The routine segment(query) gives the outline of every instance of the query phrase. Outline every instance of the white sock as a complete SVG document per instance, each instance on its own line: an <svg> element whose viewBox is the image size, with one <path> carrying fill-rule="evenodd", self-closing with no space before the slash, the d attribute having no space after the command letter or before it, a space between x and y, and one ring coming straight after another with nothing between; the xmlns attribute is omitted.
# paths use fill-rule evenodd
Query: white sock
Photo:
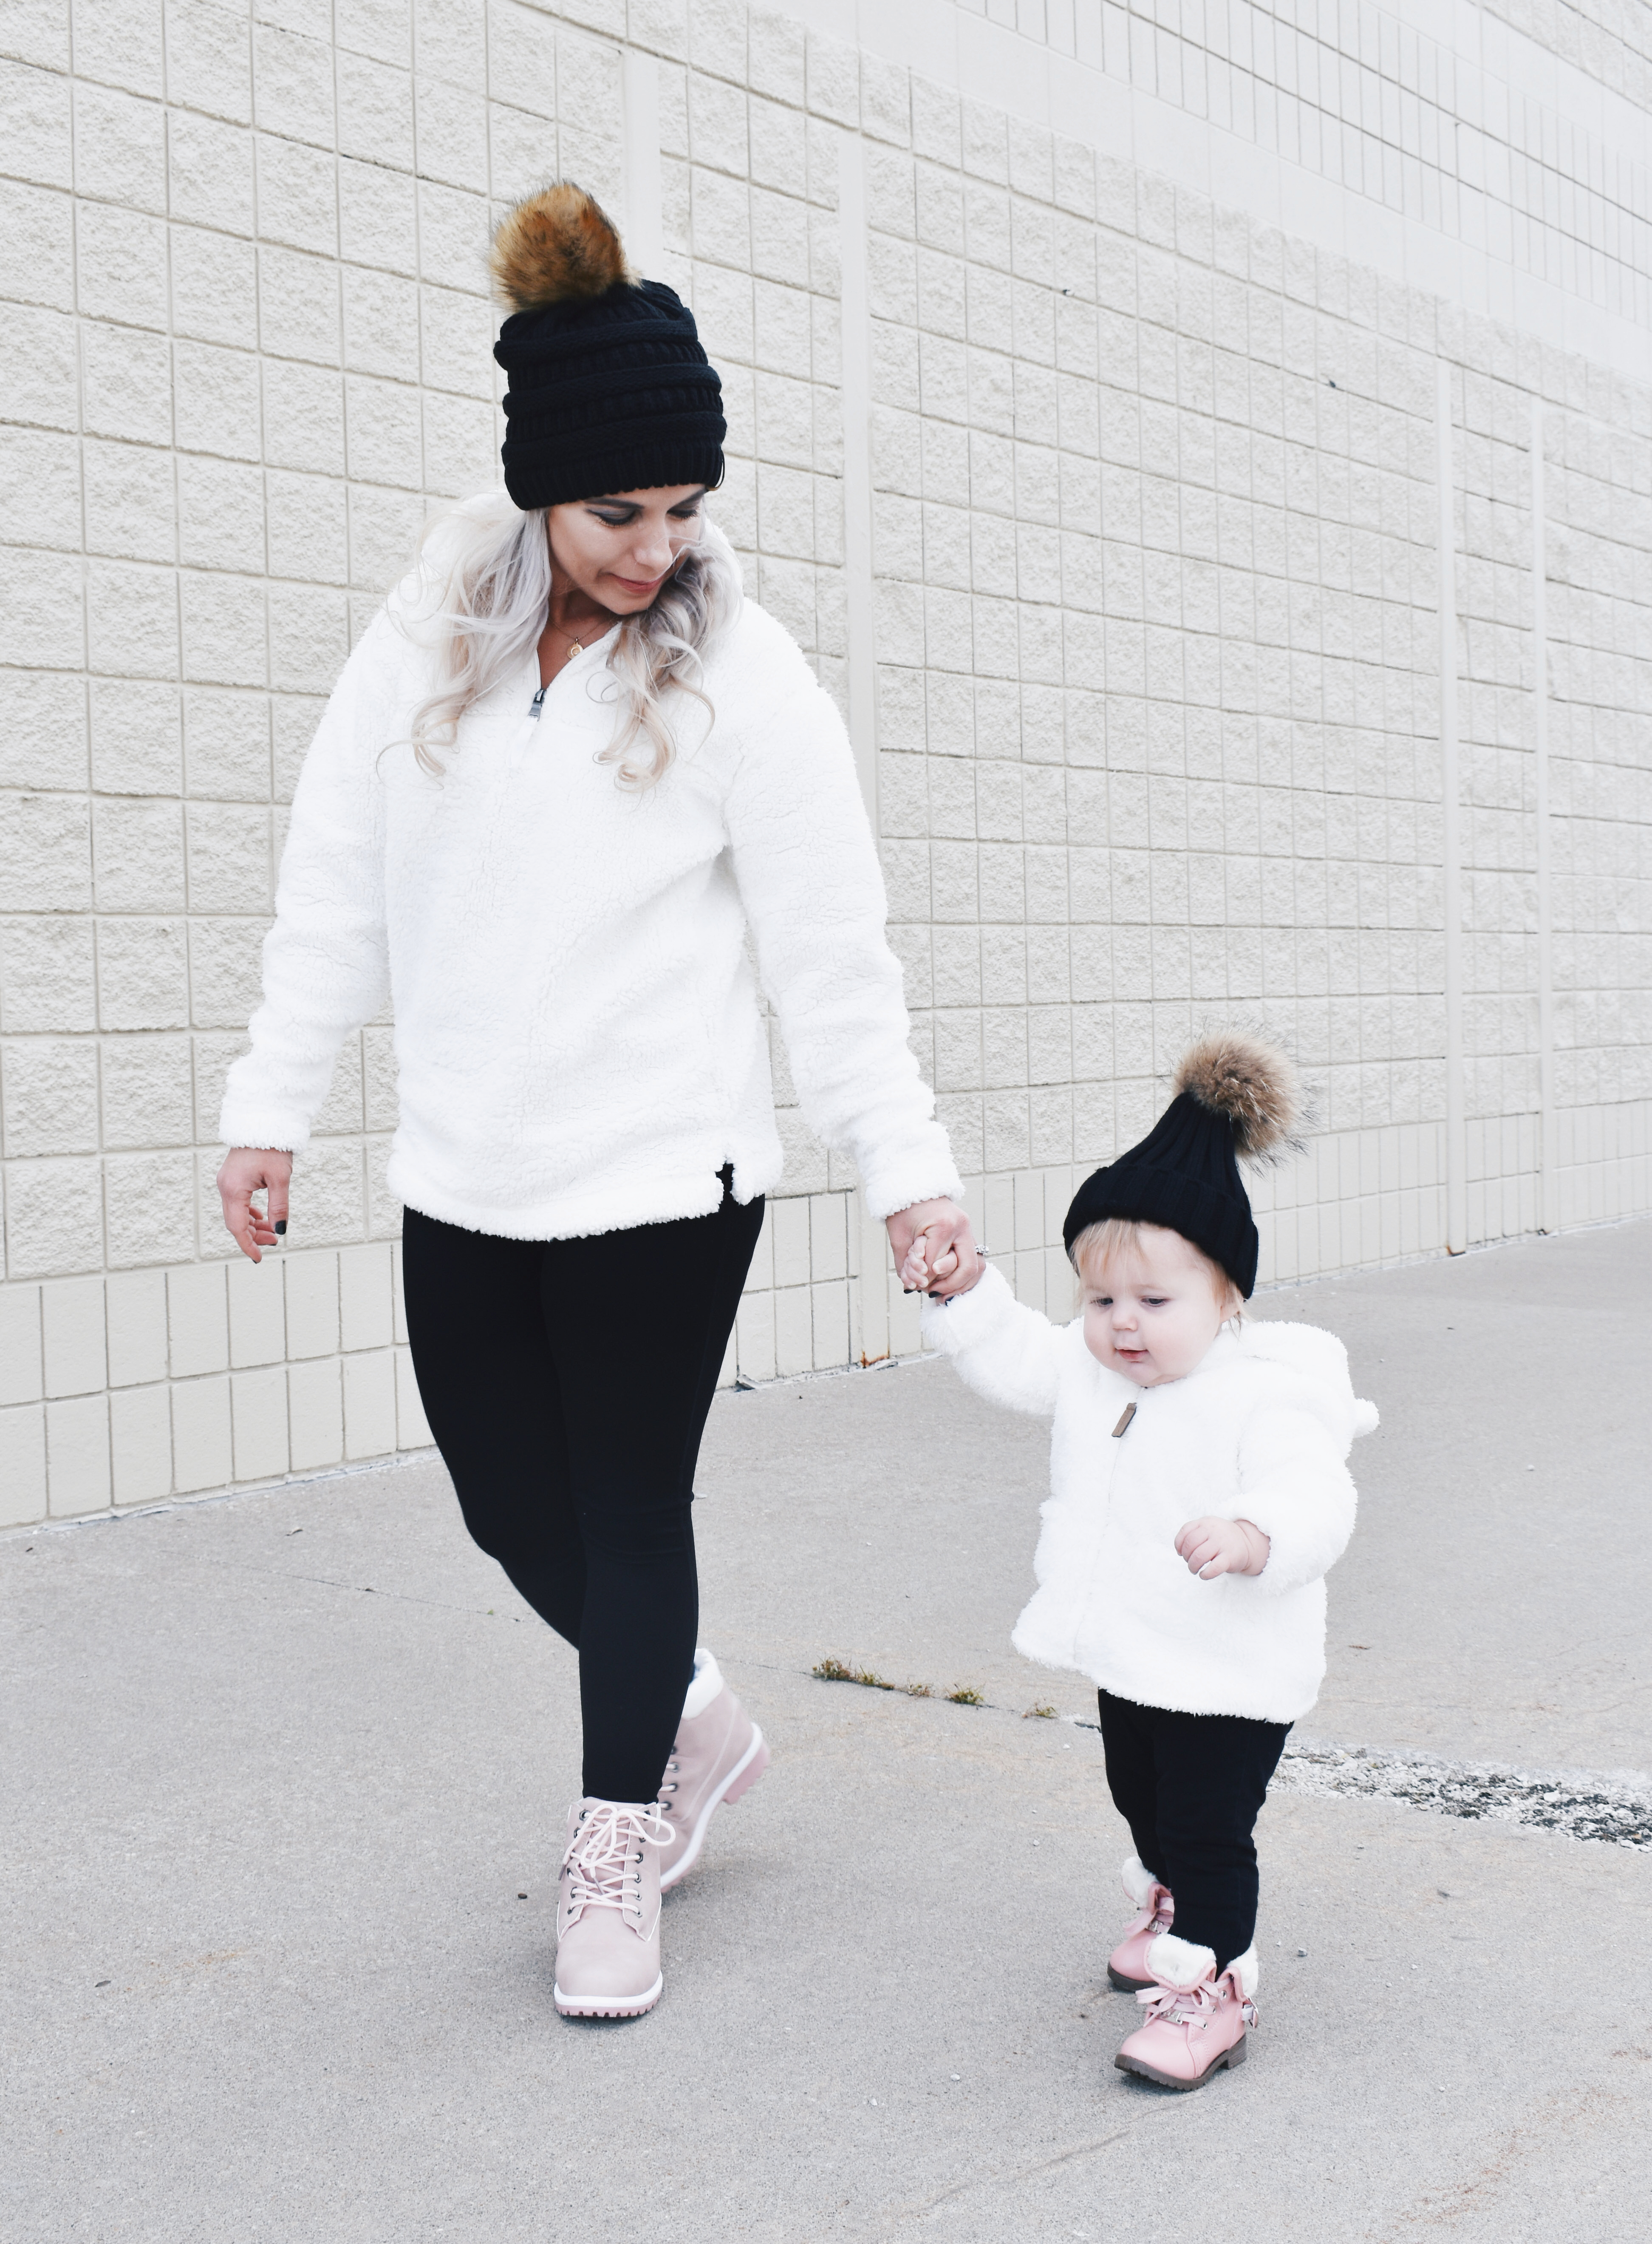
<svg viewBox="0 0 1652 2244"><path fill-rule="evenodd" d="M696 1652L694 1676L685 1697L683 1712L684 1720L705 1713L724 1687L724 1680L714 1656L709 1650L699 1648Z"/></svg>

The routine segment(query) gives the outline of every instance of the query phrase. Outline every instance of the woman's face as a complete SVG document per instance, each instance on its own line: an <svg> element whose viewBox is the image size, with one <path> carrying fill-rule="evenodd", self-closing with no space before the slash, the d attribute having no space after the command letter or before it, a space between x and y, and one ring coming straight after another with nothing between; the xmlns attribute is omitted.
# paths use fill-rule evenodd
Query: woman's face
<svg viewBox="0 0 1652 2244"><path fill-rule="evenodd" d="M548 510L551 558L556 571L608 612L624 617L649 607L685 549L698 542L704 525L704 485L654 488L607 495L556 505Z"/></svg>

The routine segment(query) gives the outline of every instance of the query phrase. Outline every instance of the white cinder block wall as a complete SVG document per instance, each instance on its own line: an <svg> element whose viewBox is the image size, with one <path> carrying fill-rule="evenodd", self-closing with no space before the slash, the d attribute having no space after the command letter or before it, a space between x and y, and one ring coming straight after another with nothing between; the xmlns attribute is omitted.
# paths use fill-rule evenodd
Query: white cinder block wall
<svg viewBox="0 0 1652 2244"><path fill-rule="evenodd" d="M877 817L916 1027L988 1238L1028 1299L1068 1300L1058 1226L1074 1179L1145 1126L1178 1046L1199 1021L1245 1014L1289 1037L1317 1090L1324 1127L1308 1159L1262 1189L1267 1276L1337 1270L1651 1206L1652 314L1652 14L1607 0L1375 6L1364 0L917 0L864 13L839 0L759 14L728 1L12 0L0 22L0 1075L6 1252L0 1308L0 1517L65 1517L374 1457L426 1441L398 1315L394 1207L380 1182L394 1099L388 1022L351 1044L299 1181L291 1248L259 1269L228 1260L212 1191L219 1085L250 1012L287 801L321 699L432 504L496 477L497 427L482 253L497 206L560 170L624 211L634 247L691 298L726 381L732 464L717 508L750 573L845 704ZM914 1345L912 1305L888 1297L846 1173L792 1119L786 1193L774 1202L725 1375L759 1378Z"/></svg>

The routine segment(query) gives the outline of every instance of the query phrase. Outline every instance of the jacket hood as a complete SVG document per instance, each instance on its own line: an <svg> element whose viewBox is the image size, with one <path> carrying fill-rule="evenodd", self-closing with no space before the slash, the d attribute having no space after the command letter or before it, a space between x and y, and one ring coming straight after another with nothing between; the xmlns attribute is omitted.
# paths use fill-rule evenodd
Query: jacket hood
<svg viewBox="0 0 1652 2244"><path fill-rule="evenodd" d="M1345 1347L1339 1338L1320 1328L1288 1321L1244 1321L1237 1335L1239 1349L1249 1358L1280 1364L1310 1384L1328 1424L1345 1439L1375 1430L1380 1420L1375 1403L1354 1395Z"/></svg>

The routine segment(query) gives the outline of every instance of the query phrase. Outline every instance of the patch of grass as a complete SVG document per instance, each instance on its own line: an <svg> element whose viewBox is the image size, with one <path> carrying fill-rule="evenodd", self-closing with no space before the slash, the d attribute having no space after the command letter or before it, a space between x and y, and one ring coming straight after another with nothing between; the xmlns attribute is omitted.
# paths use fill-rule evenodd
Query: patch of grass
<svg viewBox="0 0 1652 2244"><path fill-rule="evenodd" d="M937 1695L933 1686L926 1681L910 1680L900 1686L868 1669L833 1657L826 1657L810 1670L814 1678L826 1681L848 1683L872 1689L900 1693L914 1699L931 1700ZM970 1687L963 1686L946 1696L950 1702L966 1705L985 1705L985 1700Z"/></svg>
<svg viewBox="0 0 1652 2244"><path fill-rule="evenodd" d="M815 1666L811 1672L815 1678L828 1681L850 1683L865 1687L884 1691L894 1691L898 1686L868 1669L854 1667L842 1660L828 1657Z"/></svg>
<svg viewBox="0 0 1652 2244"><path fill-rule="evenodd" d="M1022 1719L1055 1719L1058 1711L1054 1705L1040 1701L1026 1711Z"/></svg>

